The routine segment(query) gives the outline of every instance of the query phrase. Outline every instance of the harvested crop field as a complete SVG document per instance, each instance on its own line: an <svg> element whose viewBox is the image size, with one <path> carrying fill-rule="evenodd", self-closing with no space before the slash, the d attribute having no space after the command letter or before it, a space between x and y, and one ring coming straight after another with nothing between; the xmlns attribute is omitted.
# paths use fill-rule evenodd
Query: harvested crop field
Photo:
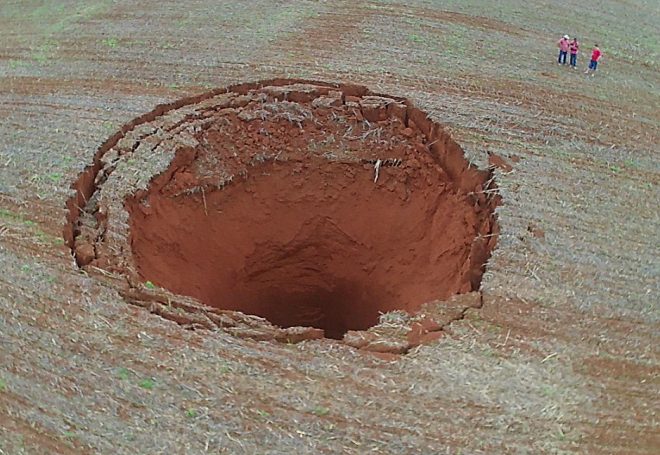
<svg viewBox="0 0 660 455"><path fill-rule="evenodd" d="M543 1L501 1L496 11L487 2L375 1L128 2L107 0L50 2L4 1L0 7L0 316L0 454L67 453L588 453L655 454L660 446L660 347L659 138L658 6L653 2L582 2L573 18L560 17ZM578 71L556 65L555 42L565 32L583 39ZM583 75L592 43L599 42L605 56L594 78Z"/></svg>

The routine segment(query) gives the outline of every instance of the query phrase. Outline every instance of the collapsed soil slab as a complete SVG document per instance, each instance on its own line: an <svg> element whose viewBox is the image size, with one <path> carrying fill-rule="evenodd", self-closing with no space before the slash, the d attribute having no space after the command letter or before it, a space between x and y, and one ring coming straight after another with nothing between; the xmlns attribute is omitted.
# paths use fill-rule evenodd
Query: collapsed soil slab
<svg viewBox="0 0 660 455"><path fill-rule="evenodd" d="M93 165L81 176L72 199L65 236L81 266L91 265L127 276L130 283L151 283L225 312L235 311L260 316L281 328L307 326L323 329L327 337L340 338L349 330L363 330L378 323L380 314L399 309L413 314L425 303L478 289L486 262L496 242L497 226L493 213L498 201L491 175L468 165L460 148L445 131L405 99L374 94L359 86L280 80L232 87L153 111L103 145Z"/></svg>

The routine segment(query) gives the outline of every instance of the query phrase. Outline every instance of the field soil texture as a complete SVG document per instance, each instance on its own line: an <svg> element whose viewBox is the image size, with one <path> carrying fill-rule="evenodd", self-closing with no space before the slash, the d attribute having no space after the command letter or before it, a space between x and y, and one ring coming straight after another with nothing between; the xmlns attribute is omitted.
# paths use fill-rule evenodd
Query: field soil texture
<svg viewBox="0 0 660 455"><path fill-rule="evenodd" d="M659 189L660 85L657 1L517 2L398 0L257 1L4 1L0 5L0 449L0 454L305 453L461 454L528 453L656 454L660 446L660 294ZM566 32L583 43L576 70L556 64L556 41ZM605 55L593 77L584 74L592 45L598 42Z"/></svg>

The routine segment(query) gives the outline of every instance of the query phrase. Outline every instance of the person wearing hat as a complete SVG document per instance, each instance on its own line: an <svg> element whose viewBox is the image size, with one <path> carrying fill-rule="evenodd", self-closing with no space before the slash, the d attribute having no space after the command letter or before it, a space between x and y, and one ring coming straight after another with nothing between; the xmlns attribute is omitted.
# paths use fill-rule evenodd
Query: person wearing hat
<svg viewBox="0 0 660 455"><path fill-rule="evenodd" d="M566 65L566 60L567 54L569 50L570 45L569 36L565 35L559 40L558 45L559 50L558 63L560 65Z"/></svg>

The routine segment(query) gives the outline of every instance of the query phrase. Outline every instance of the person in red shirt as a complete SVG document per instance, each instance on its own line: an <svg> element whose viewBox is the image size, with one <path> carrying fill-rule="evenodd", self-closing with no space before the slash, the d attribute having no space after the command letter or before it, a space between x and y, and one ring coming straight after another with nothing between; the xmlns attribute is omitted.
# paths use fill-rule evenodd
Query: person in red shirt
<svg viewBox="0 0 660 455"><path fill-rule="evenodd" d="M565 35L558 41L557 45L559 49L558 64L560 65L566 65L566 57L570 46L569 35Z"/></svg>
<svg viewBox="0 0 660 455"><path fill-rule="evenodd" d="M577 55L579 51L579 44L577 38L573 38L572 42L571 40L569 51L570 49L570 64L573 69L576 69L577 59Z"/></svg>
<svg viewBox="0 0 660 455"><path fill-rule="evenodd" d="M597 68L599 60L601 59L602 55L602 53L599 48L598 44L595 44L594 48L592 51L591 60L588 68L585 72L585 74L588 74L591 70L591 75L593 76Z"/></svg>

